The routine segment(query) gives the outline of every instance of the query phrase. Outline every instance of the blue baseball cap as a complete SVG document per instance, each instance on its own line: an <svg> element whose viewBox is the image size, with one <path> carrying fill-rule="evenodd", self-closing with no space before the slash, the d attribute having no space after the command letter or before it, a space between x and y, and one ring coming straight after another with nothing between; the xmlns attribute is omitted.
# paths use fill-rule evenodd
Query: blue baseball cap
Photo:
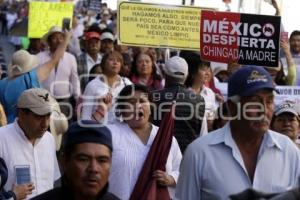
<svg viewBox="0 0 300 200"><path fill-rule="evenodd" d="M249 96L253 94L257 91L262 89L266 89L275 90L275 86L272 79L271 75L262 67L256 66L243 66L237 71L231 75L228 81L228 97L231 97L236 95L243 96Z"/></svg>
<svg viewBox="0 0 300 200"><path fill-rule="evenodd" d="M62 147L63 152L64 151L69 147L76 144L85 143L96 143L101 144L106 146L112 151L113 149L111 132L108 128L104 126L100 126L98 122L90 120L83 120L81 121L75 122L70 125L67 131L64 136Z"/></svg>

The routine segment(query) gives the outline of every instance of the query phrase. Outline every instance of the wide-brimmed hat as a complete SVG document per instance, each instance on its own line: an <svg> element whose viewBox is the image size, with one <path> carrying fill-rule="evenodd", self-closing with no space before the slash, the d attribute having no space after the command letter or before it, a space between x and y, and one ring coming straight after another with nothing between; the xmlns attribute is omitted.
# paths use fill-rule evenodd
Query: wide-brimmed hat
<svg viewBox="0 0 300 200"><path fill-rule="evenodd" d="M67 131L68 127L68 121L67 117L64 114L59 111L53 111L50 117L50 131L52 134L55 140L56 145L56 149L57 151L59 150L61 146L62 138L63 134Z"/></svg>
<svg viewBox="0 0 300 200"><path fill-rule="evenodd" d="M12 56L11 64L9 65L8 70L8 77L14 77L25 73L30 71L36 67L37 67L39 63L39 59L36 55L32 55L25 50L18 50L20 51L16 51Z"/></svg>
<svg viewBox="0 0 300 200"><path fill-rule="evenodd" d="M52 26L48 32L42 37L42 41L46 44L48 44L48 40L49 36L50 36L55 33L62 33L62 34L64 33L61 27L57 26Z"/></svg>

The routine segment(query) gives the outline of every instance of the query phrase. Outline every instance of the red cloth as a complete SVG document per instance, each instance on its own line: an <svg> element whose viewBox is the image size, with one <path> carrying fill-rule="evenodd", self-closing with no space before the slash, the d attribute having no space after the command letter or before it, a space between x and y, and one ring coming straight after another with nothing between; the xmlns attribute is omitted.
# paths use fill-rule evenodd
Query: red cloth
<svg viewBox="0 0 300 200"><path fill-rule="evenodd" d="M131 195L130 200L170 200L170 198L167 187L158 186L153 176L154 171L159 170L165 171L165 168L172 142L174 125L174 121L172 113L174 113L175 107L175 102L172 106L171 112L165 115L164 119L163 119L160 127L151 147L143 166L138 179L136 183L133 191Z"/></svg>

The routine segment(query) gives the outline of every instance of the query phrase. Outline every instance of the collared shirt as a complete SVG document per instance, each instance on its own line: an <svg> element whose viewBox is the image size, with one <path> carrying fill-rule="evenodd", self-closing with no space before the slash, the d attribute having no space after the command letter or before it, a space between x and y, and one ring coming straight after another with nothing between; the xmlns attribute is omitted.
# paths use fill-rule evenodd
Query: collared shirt
<svg viewBox="0 0 300 200"><path fill-rule="evenodd" d="M139 175L156 135L158 130L157 126L152 125L152 129L148 140L146 145L141 142L140 138L132 130L126 123L117 123L108 126L112 134L112 140L114 149L112 155L112 165L110 173L109 184L109 191L117 196L123 200L128 200L134 188L135 184L138 179ZM166 172L173 177L176 183L179 175L179 168L182 156L179 146L174 136L172 142L166 165ZM174 187L170 187L168 188L171 199L174 197Z"/></svg>
<svg viewBox="0 0 300 200"><path fill-rule="evenodd" d="M249 177L240 152L232 136L229 122L224 127L194 141L187 149L181 164L180 175L176 190L176 200L220 200L227 199L229 195L238 193L248 188L252 188L267 193L271 193L282 192L299 185L300 171L300 157L299 150L288 137L270 130L265 133L258 155L254 177L252 184Z"/></svg>
<svg viewBox="0 0 300 200"><path fill-rule="evenodd" d="M49 76L42 84L43 88L47 89L56 99L63 99L68 98L74 95L76 99L79 97L80 93L80 85L77 70L77 65L75 57L72 54L65 52L63 57L60 60L57 67L54 68L51 72ZM40 64L41 64L45 63L51 59L51 55L50 51L43 51L36 55L40 58Z"/></svg>
<svg viewBox="0 0 300 200"><path fill-rule="evenodd" d="M94 60L88 53L84 54L86 55L86 59L87 69L88 75L90 71L94 65L99 64L101 63L102 57L99 52L97 55L97 58L95 62Z"/></svg>
<svg viewBox="0 0 300 200"><path fill-rule="evenodd" d="M60 174L56 156L55 146L55 142L53 137L50 132L45 132L43 136L36 141L34 145L28 140L23 131L18 124L17 119L15 122L6 126L0 128L0 156L5 160L8 170L8 179L5 185L5 190L11 190L13 185L16 181L16 177L15 166L23 165L30 166L30 178L35 187L32 194L27 196L27 200L37 195L49 190L53 188L54 181L60 178Z"/></svg>

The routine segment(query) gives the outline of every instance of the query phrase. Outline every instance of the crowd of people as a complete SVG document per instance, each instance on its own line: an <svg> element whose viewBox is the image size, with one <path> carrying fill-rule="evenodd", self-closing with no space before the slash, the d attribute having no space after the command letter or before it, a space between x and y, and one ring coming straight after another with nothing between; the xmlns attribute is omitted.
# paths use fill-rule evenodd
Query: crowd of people
<svg viewBox="0 0 300 200"><path fill-rule="evenodd" d="M281 56L277 67L261 66L244 66L237 63L215 63L201 59L199 52L184 50L175 50L121 45L117 43L117 13L103 4L99 12L89 10L83 0L75 8L70 30L64 30L58 26L52 26L42 38L30 38L30 43L27 49L22 48L16 36L11 39L16 48L6 70L7 76L0 80L0 199L69 200L113 200L166 199L189 200L197 199L210 200L237 199L300 199L300 144L298 139L300 131L300 111L299 102L285 100L275 105L276 86L300 86L300 31L295 30L290 35L289 41L280 41ZM10 3L0 1L1 34L8 34L14 23L19 19L26 18L28 14L28 2ZM223 96L218 87L219 83L227 83L227 96ZM280 14L276 1L272 0L276 14ZM160 141L162 135L169 133L168 141Z"/></svg>

